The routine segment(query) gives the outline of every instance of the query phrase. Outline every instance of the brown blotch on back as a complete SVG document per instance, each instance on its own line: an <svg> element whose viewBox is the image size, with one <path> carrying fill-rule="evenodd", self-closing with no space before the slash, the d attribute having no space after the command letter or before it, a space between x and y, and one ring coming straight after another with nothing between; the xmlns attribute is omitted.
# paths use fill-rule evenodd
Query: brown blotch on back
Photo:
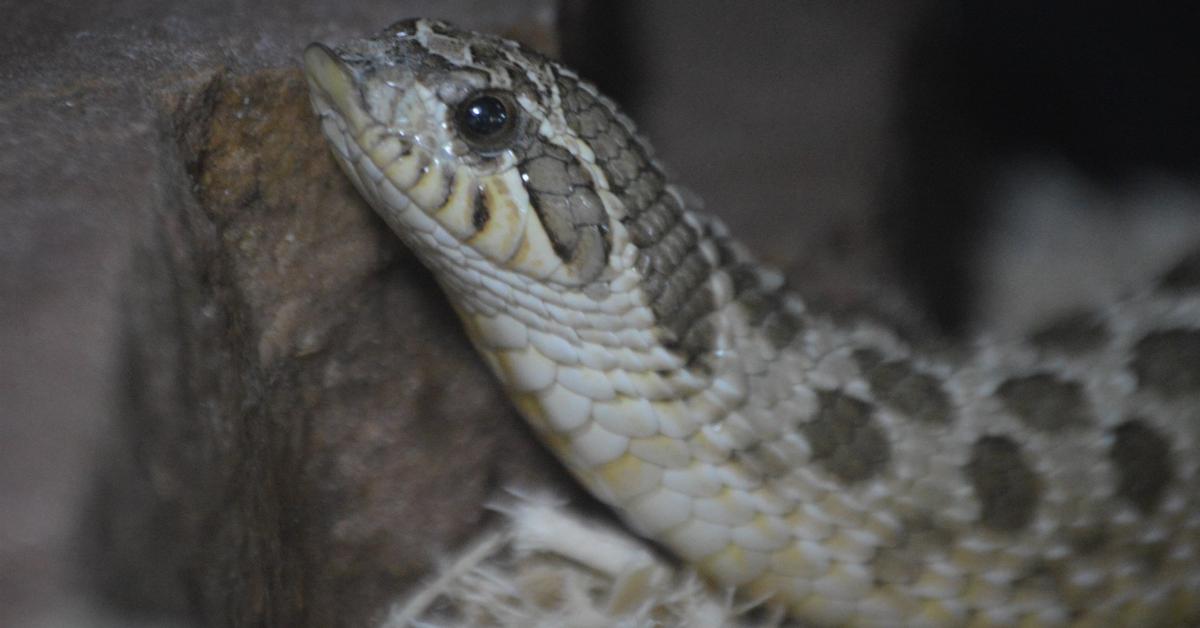
<svg viewBox="0 0 1200 628"><path fill-rule="evenodd" d="M987 436L978 440L973 446L971 459L965 469L966 474L981 505L981 521L983 525L998 531L1015 532L1028 525L1036 511L1040 490L1038 479L1021 454L1019 446L1010 438L1003 436Z"/></svg>
<svg viewBox="0 0 1200 628"><path fill-rule="evenodd" d="M885 360L876 352L867 348L854 352L854 358L870 384L875 395L881 402L913 420L934 424L946 424L950 422L953 412L949 399L936 378L916 371L909 362L902 360Z"/></svg>
<svg viewBox="0 0 1200 628"><path fill-rule="evenodd" d="M867 403L838 392L818 392L819 409L815 418L809 422L800 424L799 428L810 444L814 461L832 475L847 483L863 481L882 472L890 460L890 447L885 434L873 415L873 407Z"/></svg>
<svg viewBox="0 0 1200 628"><path fill-rule="evenodd" d="M1040 349L1060 352L1072 355L1078 355L1101 348L1110 338L1108 327L1091 313L1076 312L1060 317L1037 329L1030 335L1030 342Z"/></svg>
<svg viewBox="0 0 1200 628"><path fill-rule="evenodd" d="M1065 429L1085 426L1091 422L1089 410L1080 385L1076 382L1062 380L1048 373L1039 373L1032 375L1009 379L997 389L996 394L1004 403L1007 409L1026 425L1037 430L1054 433Z"/></svg>
<svg viewBox="0 0 1200 628"><path fill-rule="evenodd" d="M1117 495L1129 501L1143 514L1149 515L1157 508L1166 489L1175 477L1169 443L1164 437L1140 419L1135 418L1121 424L1113 430L1114 441L1109 454L1117 474Z"/></svg>
<svg viewBox="0 0 1200 628"><path fill-rule="evenodd" d="M1141 387L1172 398L1188 395L1200 394L1200 330L1190 329L1175 329L1147 334L1134 347L1134 357L1130 365L1137 377Z"/></svg>

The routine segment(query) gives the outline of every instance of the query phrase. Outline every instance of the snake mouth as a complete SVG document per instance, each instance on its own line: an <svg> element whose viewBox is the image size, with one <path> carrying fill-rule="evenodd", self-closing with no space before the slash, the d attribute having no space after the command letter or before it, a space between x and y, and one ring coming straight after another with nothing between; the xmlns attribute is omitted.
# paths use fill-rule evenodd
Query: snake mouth
<svg viewBox="0 0 1200 628"><path fill-rule="evenodd" d="M310 86L315 108L323 118L332 114L338 115L353 128L362 128L370 120L362 101L362 95L359 88L361 81L356 71L339 56L334 50L320 43L312 43L305 50L303 55L306 75Z"/></svg>
<svg viewBox="0 0 1200 628"><path fill-rule="evenodd" d="M372 48L377 42L366 40L334 49L320 43L312 43L304 50L303 61L313 107L319 118L322 132L329 141L336 162L362 195L397 233L419 248L415 233L432 234L439 228L429 214L451 202L453 193L462 194L467 179L457 180L449 163L436 161L422 133L432 135L425 127L422 101L406 68L382 57Z"/></svg>
<svg viewBox="0 0 1200 628"><path fill-rule="evenodd" d="M429 106L414 89L414 76L398 58L388 58L372 47L380 44L373 40L365 40L334 49L320 43L312 43L304 51L303 59L312 104L321 121L322 128L343 161L354 162L365 159L373 169L380 171L399 189L407 192L416 182L414 175L422 175L440 146L436 128L431 128L426 111Z"/></svg>

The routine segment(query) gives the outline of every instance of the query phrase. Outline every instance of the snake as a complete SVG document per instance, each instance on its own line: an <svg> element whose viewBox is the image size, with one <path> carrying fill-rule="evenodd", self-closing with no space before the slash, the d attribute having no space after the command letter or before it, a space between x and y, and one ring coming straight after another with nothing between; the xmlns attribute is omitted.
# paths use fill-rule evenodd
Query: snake
<svg viewBox="0 0 1200 628"><path fill-rule="evenodd" d="M513 41L428 19L412 19L340 45L310 44L303 58L312 103L335 159L363 197L436 278L475 348L538 437L584 487L612 509L631 530L669 551L715 585L815 626L1200 626L1200 256L1194 255L1125 297L1058 318L1020 339L963 341L960 352L929 350L878 320L836 317L811 309L721 223L684 193L619 106L571 69Z"/></svg>

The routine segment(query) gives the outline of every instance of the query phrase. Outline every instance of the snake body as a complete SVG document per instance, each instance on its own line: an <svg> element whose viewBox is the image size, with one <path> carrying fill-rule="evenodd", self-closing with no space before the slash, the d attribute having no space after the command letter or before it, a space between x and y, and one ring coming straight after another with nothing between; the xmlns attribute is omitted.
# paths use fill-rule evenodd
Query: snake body
<svg viewBox="0 0 1200 628"><path fill-rule="evenodd" d="M1046 327L1027 344L979 344L955 362L923 354L877 323L840 324L809 310L714 219L691 210L618 107L570 70L512 42L429 20L409 20L335 49L314 43L304 54L313 103L338 161L363 196L432 271L461 318L468 335L537 434L575 476L639 533L662 544L716 583L781 608L810 625L1032 626L1197 625L1200 613L1200 260L1191 260L1139 295Z"/></svg>

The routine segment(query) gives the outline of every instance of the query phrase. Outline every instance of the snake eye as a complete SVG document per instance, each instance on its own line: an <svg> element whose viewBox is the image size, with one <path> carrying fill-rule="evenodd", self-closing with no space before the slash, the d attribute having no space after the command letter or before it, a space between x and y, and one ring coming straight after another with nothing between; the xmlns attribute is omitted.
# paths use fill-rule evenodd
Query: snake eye
<svg viewBox="0 0 1200 628"><path fill-rule="evenodd" d="M459 106L456 117L457 124L464 139L478 149L493 150L501 148L512 137L518 111L517 106L507 94L496 92L485 92L470 96Z"/></svg>

